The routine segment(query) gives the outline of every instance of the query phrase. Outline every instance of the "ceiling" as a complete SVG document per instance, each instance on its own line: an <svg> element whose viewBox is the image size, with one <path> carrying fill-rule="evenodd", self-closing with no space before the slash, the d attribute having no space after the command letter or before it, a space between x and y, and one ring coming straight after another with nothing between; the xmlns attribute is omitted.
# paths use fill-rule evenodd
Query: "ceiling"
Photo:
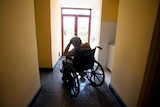
<svg viewBox="0 0 160 107"><path fill-rule="evenodd" d="M62 8L63 7L68 7L81 8L92 8L94 4L95 2L96 4L96 0L58 0Z"/></svg>

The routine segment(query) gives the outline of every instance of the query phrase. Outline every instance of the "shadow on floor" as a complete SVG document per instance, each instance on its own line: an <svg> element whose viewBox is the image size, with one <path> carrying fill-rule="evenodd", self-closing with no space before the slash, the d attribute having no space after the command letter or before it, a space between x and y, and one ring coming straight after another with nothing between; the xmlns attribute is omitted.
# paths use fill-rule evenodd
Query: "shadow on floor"
<svg viewBox="0 0 160 107"><path fill-rule="evenodd" d="M61 66L61 61L59 61L56 65L53 71L54 72L45 71L41 71L40 73L40 77L41 81L42 91L40 95L33 106L34 107L120 107L119 103L117 101L109 89L107 84L105 82L102 86L98 87L93 87L89 82L87 79L83 82L80 81L80 92L78 96L79 97L71 97L68 93L63 83L62 78L61 80L62 75L59 70L60 70Z"/></svg>

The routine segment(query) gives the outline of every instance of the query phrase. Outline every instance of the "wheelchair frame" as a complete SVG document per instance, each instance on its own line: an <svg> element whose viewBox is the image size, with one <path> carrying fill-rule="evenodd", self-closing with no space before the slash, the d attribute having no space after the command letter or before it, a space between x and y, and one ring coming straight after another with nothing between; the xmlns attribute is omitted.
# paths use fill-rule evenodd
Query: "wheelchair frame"
<svg viewBox="0 0 160 107"><path fill-rule="evenodd" d="M101 47L97 46L95 48L89 51L88 51L87 55L89 55L85 57L88 59L83 61L85 62L79 62L79 61L84 58L80 58L75 60L70 57L66 57L64 61L61 63L63 64L62 71L62 75L63 73L62 79L70 95L76 97L79 95L80 89L80 85L78 76L85 77L90 81L91 85L95 87L96 86L101 86L104 82L105 78L105 74L103 68L99 62L95 60L94 53L95 55L96 48L102 49ZM78 57L80 55L77 55L76 52L74 58ZM81 65L79 66L77 68L77 65ZM88 62L86 65L87 60ZM78 62L78 63L76 62L77 60Z"/></svg>

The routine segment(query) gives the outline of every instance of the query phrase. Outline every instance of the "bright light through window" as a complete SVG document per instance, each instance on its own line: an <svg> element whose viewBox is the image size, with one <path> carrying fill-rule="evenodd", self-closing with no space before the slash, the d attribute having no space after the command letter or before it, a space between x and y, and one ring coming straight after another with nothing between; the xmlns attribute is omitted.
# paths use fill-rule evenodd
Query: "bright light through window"
<svg viewBox="0 0 160 107"><path fill-rule="evenodd" d="M85 10L80 9L82 10L78 9L62 9L62 14L69 14L82 15L90 15L90 10L86 10L84 9Z"/></svg>

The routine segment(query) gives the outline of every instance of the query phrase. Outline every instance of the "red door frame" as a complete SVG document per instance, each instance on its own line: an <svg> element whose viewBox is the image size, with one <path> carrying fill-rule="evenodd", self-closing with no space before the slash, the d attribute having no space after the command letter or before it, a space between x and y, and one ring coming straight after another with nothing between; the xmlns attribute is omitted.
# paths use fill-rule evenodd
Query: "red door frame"
<svg viewBox="0 0 160 107"><path fill-rule="evenodd" d="M64 46L63 48L64 42L64 34L63 30L64 32L63 23L63 19L65 16L70 17L75 17L75 33L74 31L76 37L77 35L78 29L77 28L78 24L77 20L78 22L78 17L88 17L89 19L88 32L88 43L90 43L90 34L91 20L91 9L83 8L61 8L61 17L62 27L61 25L62 29L61 27L62 37L62 53L63 55ZM90 10L90 15L82 15L68 14L62 14L62 10L65 9L77 9L86 10Z"/></svg>

